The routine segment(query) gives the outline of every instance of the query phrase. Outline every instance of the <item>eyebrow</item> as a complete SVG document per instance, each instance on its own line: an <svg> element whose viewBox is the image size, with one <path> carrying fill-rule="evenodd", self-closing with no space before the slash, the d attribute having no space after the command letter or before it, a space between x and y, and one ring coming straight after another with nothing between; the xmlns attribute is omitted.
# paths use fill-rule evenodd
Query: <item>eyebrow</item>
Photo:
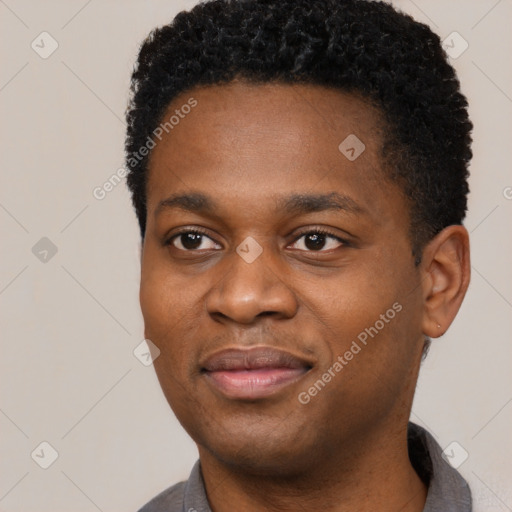
<svg viewBox="0 0 512 512"><path fill-rule="evenodd" d="M175 194L159 202L155 211L155 217L159 215L164 210L175 208L178 208L185 211L204 213L212 212L215 208L215 202L204 194L198 193L191 193L187 194Z"/></svg>
<svg viewBox="0 0 512 512"><path fill-rule="evenodd" d="M355 214L363 214L367 211L350 197L345 195L333 192L328 194L295 194L285 199L280 201L280 207L289 213L294 214L300 214L318 212L328 210L340 210Z"/></svg>
<svg viewBox="0 0 512 512"><path fill-rule="evenodd" d="M367 214L366 210L350 197L336 192L326 194L293 194L284 198L279 198L276 203L277 210L282 210L289 214L297 215L317 212L329 210L339 210L354 214ZM175 194L159 202L155 211L155 217L159 215L162 211L174 208L178 208L182 210L197 213L212 213L218 209L217 203L207 195L200 193L189 193L187 194Z"/></svg>

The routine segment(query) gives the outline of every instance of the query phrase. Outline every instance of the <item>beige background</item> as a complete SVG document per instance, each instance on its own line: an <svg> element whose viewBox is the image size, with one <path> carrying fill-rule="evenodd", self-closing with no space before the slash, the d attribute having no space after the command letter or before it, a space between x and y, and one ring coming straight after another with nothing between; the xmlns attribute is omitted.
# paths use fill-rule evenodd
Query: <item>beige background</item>
<svg viewBox="0 0 512 512"><path fill-rule="evenodd" d="M123 165L124 114L130 74L139 43L152 27L169 22L178 10L194 5L194 1L75 0L61 1L0 0L1 51L0 90L1 154L0 220L2 231L2 263L0 289L2 343L0 413L0 510L12 512L115 512L135 510L162 489L187 476L197 451L169 410L152 369L134 357L133 351L144 337L138 304L139 252L138 230L124 182L109 192L103 200L94 199L93 192ZM445 337L435 342L422 372L411 419L428 427L444 448L456 440L470 455L459 469L472 485L477 512L512 510L512 464L511 459L512 393L510 365L512 358L512 280L510 222L512 206L511 144L512 118L512 74L510 66L512 4L510 0L451 1L401 0L394 3L434 29L443 39L456 30L470 45L465 52L453 61L470 102L470 113L475 126L469 214L466 225L471 232L473 276L469 294L455 323ZM58 49L44 60L31 47L32 40L47 52L52 41L38 37L45 30L58 42ZM44 470L32 459L49 461L50 449L38 446L45 440L59 453L56 462ZM31 249L45 236L58 248L53 257L45 241Z"/></svg>

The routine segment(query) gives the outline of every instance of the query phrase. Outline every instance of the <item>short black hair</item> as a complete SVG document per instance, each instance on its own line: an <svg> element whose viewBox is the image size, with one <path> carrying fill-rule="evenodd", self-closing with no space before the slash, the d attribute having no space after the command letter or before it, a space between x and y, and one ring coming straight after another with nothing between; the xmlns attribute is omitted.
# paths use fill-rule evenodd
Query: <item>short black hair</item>
<svg viewBox="0 0 512 512"><path fill-rule="evenodd" d="M333 88L360 96L379 109L385 124L381 153L383 164L388 176L399 184L410 204L412 249L418 264L423 245L446 226L462 223L467 208L468 166L471 156L471 123L468 117L466 98L462 95L455 71L448 62L439 37L427 27L384 2L364 0L211 0L197 5L190 11L180 12L170 24L153 30L142 44L131 80L131 97L127 112L126 160L128 173L127 179L143 239L146 226L146 191L148 154L141 156L140 149L147 145L172 100L178 95L196 86L218 85L241 79L254 83L312 84Z"/></svg>

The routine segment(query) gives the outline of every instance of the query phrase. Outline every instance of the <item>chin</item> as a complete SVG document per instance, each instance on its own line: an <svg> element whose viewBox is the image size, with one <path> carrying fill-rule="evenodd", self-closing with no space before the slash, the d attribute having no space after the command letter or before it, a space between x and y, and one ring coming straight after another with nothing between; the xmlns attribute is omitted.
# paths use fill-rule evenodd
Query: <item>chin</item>
<svg viewBox="0 0 512 512"><path fill-rule="evenodd" d="M294 477L311 470L317 449L314 437L306 435L307 429L302 425L293 426L281 420L265 422L254 420L240 421L240 417L214 426L207 424L188 432L198 445L200 452L205 451L222 463L234 469L241 470L247 474L271 477Z"/></svg>

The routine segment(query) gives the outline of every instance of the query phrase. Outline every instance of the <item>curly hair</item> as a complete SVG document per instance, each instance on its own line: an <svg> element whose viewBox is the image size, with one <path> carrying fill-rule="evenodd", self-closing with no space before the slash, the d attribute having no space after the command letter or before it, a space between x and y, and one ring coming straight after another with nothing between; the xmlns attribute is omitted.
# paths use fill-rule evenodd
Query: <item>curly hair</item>
<svg viewBox="0 0 512 512"><path fill-rule="evenodd" d="M142 44L131 80L131 97L127 112L126 158L128 174L127 179L143 239L146 225L146 190L148 154L142 157L138 152L147 142L160 123L171 101L179 94L196 86L219 85L241 78L252 83L310 84L333 88L360 96L379 109L386 127L382 136L381 155L385 176L398 184L408 200L411 220L410 230L413 253L419 263L422 246L446 226L462 223L466 212L472 124L468 118L466 98L461 94L459 81L442 48L440 38L427 27L383 2L364 0L212 0L197 5L190 11L180 12L170 24L153 30Z"/></svg>

